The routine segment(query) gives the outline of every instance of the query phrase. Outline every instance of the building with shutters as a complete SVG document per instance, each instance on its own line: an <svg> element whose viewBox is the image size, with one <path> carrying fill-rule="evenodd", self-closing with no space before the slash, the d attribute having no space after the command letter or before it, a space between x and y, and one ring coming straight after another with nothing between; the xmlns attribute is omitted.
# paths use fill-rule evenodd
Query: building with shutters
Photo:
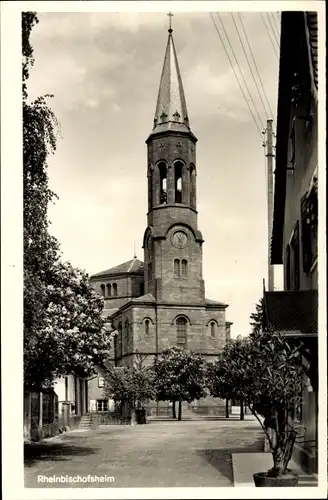
<svg viewBox="0 0 328 500"><path fill-rule="evenodd" d="M303 361L309 368L309 383L302 393L302 403L295 411L295 416L304 427L295 446L294 458L311 472L317 470L318 430L318 126L317 122L318 102L318 27L316 12L283 12L281 18L281 34L276 152L275 187L271 260L271 264L283 264L284 276L284 290L264 293L264 303L266 320L278 331L295 341L300 341L303 346L302 351ZM326 332L319 333L326 336Z"/></svg>

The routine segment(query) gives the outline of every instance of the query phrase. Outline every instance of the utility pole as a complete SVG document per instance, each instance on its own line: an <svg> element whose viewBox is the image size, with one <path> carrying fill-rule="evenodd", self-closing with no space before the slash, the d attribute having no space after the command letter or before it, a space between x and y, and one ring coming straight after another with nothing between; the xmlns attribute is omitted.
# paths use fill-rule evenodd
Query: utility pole
<svg viewBox="0 0 328 500"><path fill-rule="evenodd" d="M268 283L267 285L268 291L274 291L274 268L271 264L271 245L273 222L273 160L274 156L273 149L273 127L272 129L273 120L267 120L267 127L263 134L266 134L267 138L263 143L263 147L266 147L266 154L265 154L267 161L266 160L267 172L267 207L268 229Z"/></svg>

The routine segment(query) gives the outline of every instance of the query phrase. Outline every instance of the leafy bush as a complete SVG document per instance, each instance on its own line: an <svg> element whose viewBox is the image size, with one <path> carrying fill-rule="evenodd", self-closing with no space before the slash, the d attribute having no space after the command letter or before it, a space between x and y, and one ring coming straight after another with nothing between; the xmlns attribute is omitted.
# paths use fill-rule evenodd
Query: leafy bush
<svg viewBox="0 0 328 500"><path fill-rule="evenodd" d="M299 425L294 420L294 410L301 402L301 392L308 379L306 367L302 363L299 345L292 345L290 341L281 335L271 330L266 330L262 333L256 330L247 338L238 338L229 342L222 350L216 362L208 366L207 372L208 384L212 396L230 399L243 399L259 421L268 439L275 466L267 473L272 476L279 476L286 473L288 464L298 432ZM273 428L273 437L268 432L267 427ZM264 417L264 423L259 417Z"/></svg>

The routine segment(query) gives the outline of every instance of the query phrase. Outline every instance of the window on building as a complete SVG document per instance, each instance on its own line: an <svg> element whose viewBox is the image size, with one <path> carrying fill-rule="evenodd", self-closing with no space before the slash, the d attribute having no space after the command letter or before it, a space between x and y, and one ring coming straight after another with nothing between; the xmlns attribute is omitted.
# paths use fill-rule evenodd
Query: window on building
<svg viewBox="0 0 328 500"><path fill-rule="evenodd" d="M182 269L182 275L183 277L187 277L188 275L188 263L186 259L183 259L182 262L182 266L181 271Z"/></svg>
<svg viewBox="0 0 328 500"><path fill-rule="evenodd" d="M97 412L107 412L108 410L108 400L104 399L100 399L96 400L96 406Z"/></svg>
<svg viewBox="0 0 328 500"><path fill-rule="evenodd" d="M152 279L152 264L150 261L148 264L148 281L151 281Z"/></svg>
<svg viewBox="0 0 328 500"><path fill-rule="evenodd" d="M104 386L104 377L100 377L99 375L98 380L98 386L99 388L103 388Z"/></svg>
<svg viewBox="0 0 328 500"><path fill-rule="evenodd" d="M174 262L174 276L176 277L180 277L180 261L179 259L175 259Z"/></svg>
<svg viewBox="0 0 328 500"><path fill-rule="evenodd" d="M148 173L148 195L149 211L152 207L153 203L153 173L151 168L150 166Z"/></svg>
<svg viewBox="0 0 328 500"><path fill-rule="evenodd" d="M166 163L162 162L158 164L160 179L160 204L164 204L167 203L167 168Z"/></svg>
<svg viewBox="0 0 328 500"><path fill-rule="evenodd" d="M186 345L187 341L187 322L186 318L182 317L178 317L176 321L177 339L177 344L180 345Z"/></svg>
<svg viewBox="0 0 328 500"><path fill-rule="evenodd" d="M146 319L144 324L145 326L145 334L148 335L149 333L150 325L150 321L147 319Z"/></svg>
<svg viewBox="0 0 328 500"><path fill-rule="evenodd" d="M103 284L102 283L100 287L101 289L101 294L104 298L105 296L105 285Z"/></svg>
<svg viewBox="0 0 328 500"><path fill-rule="evenodd" d="M124 327L123 344L123 354L125 354L128 352L129 348L129 331L130 327L128 319L126 319Z"/></svg>
<svg viewBox="0 0 328 500"><path fill-rule="evenodd" d="M116 338L117 340L117 356L119 359L122 355L122 323L120 322L117 329L118 330L118 334Z"/></svg>
<svg viewBox="0 0 328 500"><path fill-rule="evenodd" d="M107 296L110 297L111 295L111 284L107 284Z"/></svg>
<svg viewBox="0 0 328 500"><path fill-rule="evenodd" d="M193 207L191 208L196 208L196 170L194 165L192 163L190 166L190 205Z"/></svg>
<svg viewBox="0 0 328 500"><path fill-rule="evenodd" d="M114 283L112 285L113 296L117 296L117 285L118 284Z"/></svg>
<svg viewBox="0 0 328 500"><path fill-rule="evenodd" d="M215 323L213 320L210 324L211 332L211 337L215 337Z"/></svg>
<svg viewBox="0 0 328 500"><path fill-rule="evenodd" d="M174 164L175 184L175 203L182 203L182 173L183 165L181 161L176 161Z"/></svg>
<svg viewBox="0 0 328 500"><path fill-rule="evenodd" d="M310 192L301 201L302 233L302 244L303 266L304 273L309 273L317 257L318 225L318 199L316 187L313 187Z"/></svg>
<svg viewBox="0 0 328 500"><path fill-rule="evenodd" d="M299 226L297 221L291 241L290 245L291 261L291 290L299 290L300 286L300 256L299 233Z"/></svg>

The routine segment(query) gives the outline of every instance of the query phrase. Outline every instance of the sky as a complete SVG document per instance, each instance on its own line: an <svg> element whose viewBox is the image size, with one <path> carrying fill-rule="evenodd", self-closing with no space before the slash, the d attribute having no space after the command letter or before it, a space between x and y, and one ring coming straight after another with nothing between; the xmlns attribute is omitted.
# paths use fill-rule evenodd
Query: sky
<svg viewBox="0 0 328 500"><path fill-rule="evenodd" d="M167 38L168 18L165 13L89 13L39 13L39 24L34 27L31 36L35 60L28 86L30 99L46 94L55 95L49 102L61 125L61 135L56 152L49 160L49 185L59 198L49 210L52 232L60 241L64 259L85 270L91 275L133 258L135 245L137 257L143 260L142 240L147 222L147 153L145 141L151 132ZM263 137L257 129L212 20L208 12L177 12L172 19L173 33L186 99L191 129L197 138L197 185L198 225L203 235L203 273L207 298L228 303L227 320L233 322L232 337L250 333L249 318L262 294L263 278L267 279L267 214L265 150L262 145ZM232 46L265 128L267 118L276 118L278 79L278 59L267 31L266 25L278 50L273 31L278 39L279 15L276 11L269 19L265 14L266 27L261 13L241 13L243 21L273 115L267 116L257 92L230 13L220 14ZM224 40L235 70L239 71L228 42ZM215 17L220 33L224 35L216 13ZM241 31L239 17L234 17Z"/></svg>

